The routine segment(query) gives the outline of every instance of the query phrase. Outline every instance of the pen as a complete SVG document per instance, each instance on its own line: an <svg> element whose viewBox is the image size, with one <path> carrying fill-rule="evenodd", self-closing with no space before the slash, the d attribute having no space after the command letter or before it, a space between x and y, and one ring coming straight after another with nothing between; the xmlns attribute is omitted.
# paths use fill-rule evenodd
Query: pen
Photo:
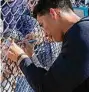
<svg viewBox="0 0 89 92"><path fill-rule="evenodd" d="M32 44L35 42L37 42L37 40L32 40L34 39L27 41Z"/></svg>

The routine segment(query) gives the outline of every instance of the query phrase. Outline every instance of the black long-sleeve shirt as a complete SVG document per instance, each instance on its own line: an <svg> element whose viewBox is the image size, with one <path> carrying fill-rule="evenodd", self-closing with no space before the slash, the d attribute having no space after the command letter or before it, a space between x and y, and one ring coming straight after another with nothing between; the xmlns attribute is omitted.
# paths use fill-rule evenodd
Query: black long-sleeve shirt
<svg viewBox="0 0 89 92"><path fill-rule="evenodd" d="M78 22L71 27L66 34L65 34L63 43L61 52L60 54L49 70L47 72L45 69L37 67L32 63L31 64L31 60L28 58L23 59L20 64L20 67L22 71L26 77L29 83L36 92L81 92L80 89L83 92L89 92L89 83L88 85L89 79L88 81L89 75L89 17L83 19L79 22ZM83 83L86 84L86 87L83 86ZM86 83L83 82L86 80ZM78 86L81 85L82 83L82 86Z"/></svg>

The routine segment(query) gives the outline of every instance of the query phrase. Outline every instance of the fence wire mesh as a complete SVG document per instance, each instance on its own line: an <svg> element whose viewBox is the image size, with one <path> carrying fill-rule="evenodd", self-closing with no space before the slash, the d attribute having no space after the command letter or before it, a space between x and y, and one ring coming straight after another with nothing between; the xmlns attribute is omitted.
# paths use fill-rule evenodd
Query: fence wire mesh
<svg viewBox="0 0 89 92"><path fill-rule="evenodd" d="M36 66L40 66L43 67L48 70L55 60L60 52L62 43L53 42L49 42L45 37L43 30L40 28L39 24L31 15L31 13L35 4L39 1L37 0L0 0L1 4L0 8L1 10L1 19L2 25L0 25L0 34L1 40L0 44L1 52L0 50L1 56L1 67L2 65L1 72L1 76L0 74L1 80L1 92L34 92L34 91L30 86L26 80L25 76L24 76L20 70L18 64L6 58L7 53L8 55L8 50L6 54L4 51L5 47L9 47L9 43L8 40L10 37L14 38L16 43L18 44L21 40L23 40L26 35L32 33L34 34L37 41L37 45L36 45L34 50L35 52L35 57L31 60L35 61L39 61L35 63Z"/></svg>

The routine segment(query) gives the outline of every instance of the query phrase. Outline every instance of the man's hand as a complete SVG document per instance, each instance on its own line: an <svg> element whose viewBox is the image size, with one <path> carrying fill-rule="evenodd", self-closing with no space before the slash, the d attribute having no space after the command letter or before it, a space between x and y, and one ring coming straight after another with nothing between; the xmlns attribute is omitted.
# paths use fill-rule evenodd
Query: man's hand
<svg viewBox="0 0 89 92"><path fill-rule="evenodd" d="M24 52L30 57L32 57L32 56L34 52L34 44L29 43L28 40L24 40L24 44L22 48L23 48Z"/></svg>
<svg viewBox="0 0 89 92"><path fill-rule="evenodd" d="M35 39L34 34L27 34L23 42L23 49L26 54L30 57L32 57L32 56L34 52L34 47L36 43L35 42L33 43L29 43L29 40L34 40Z"/></svg>
<svg viewBox="0 0 89 92"><path fill-rule="evenodd" d="M10 47L10 51L9 49L7 57L8 58L13 61L17 61L18 56L23 53L25 54L25 52L15 43L13 42L15 41L13 41Z"/></svg>

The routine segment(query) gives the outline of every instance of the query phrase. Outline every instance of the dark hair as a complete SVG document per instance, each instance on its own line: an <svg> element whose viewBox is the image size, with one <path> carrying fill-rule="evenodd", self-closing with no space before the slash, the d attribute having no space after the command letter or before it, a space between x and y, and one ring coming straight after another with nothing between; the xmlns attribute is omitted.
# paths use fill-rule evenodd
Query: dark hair
<svg viewBox="0 0 89 92"><path fill-rule="evenodd" d="M36 19L37 15L37 14L42 15L47 14L45 13L49 13L49 9L52 8L60 8L64 10L65 11L69 11L69 9L73 10L72 7L71 1L69 0L39 0L37 4L34 8L33 13L33 17L35 17Z"/></svg>

